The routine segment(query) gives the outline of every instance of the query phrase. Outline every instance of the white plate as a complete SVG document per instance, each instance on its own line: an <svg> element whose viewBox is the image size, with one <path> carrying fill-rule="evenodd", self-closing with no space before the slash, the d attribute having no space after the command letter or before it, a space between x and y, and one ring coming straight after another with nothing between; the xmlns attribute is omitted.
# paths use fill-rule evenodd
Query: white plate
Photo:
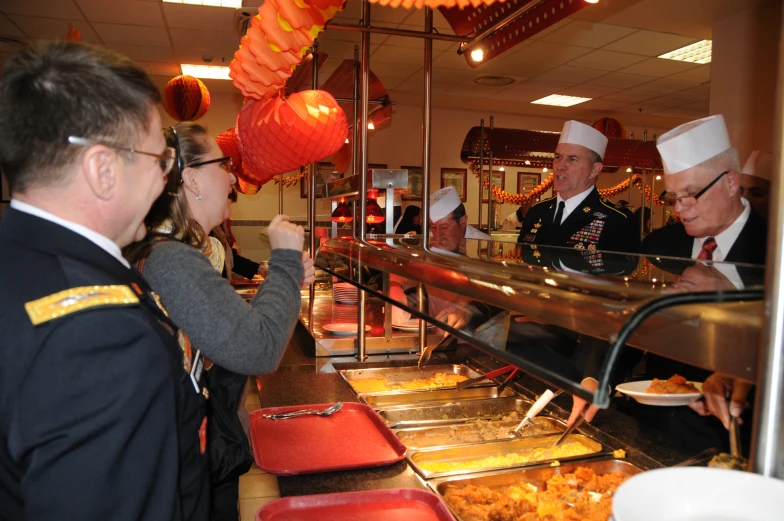
<svg viewBox="0 0 784 521"><path fill-rule="evenodd" d="M405 331L419 331L419 322L418 318L413 320L410 320L404 323L397 324L391 323L393 328ZM427 324L427 327L430 328L435 327L431 324Z"/></svg>
<svg viewBox="0 0 784 521"><path fill-rule="evenodd" d="M322 326L324 330L328 331L334 335L349 336L356 336L358 329L358 323L329 323ZM364 327L366 331L370 331L372 329L368 324Z"/></svg>
<svg viewBox="0 0 784 521"><path fill-rule="evenodd" d="M661 406L681 406L688 405L701 397L702 383L696 382L691 382L701 393L675 394L664 394L646 393L645 390L649 388L652 382L650 379L645 381L629 382L618 385L616 390L633 398L640 403L648 405Z"/></svg>
<svg viewBox="0 0 784 521"><path fill-rule="evenodd" d="M784 480L763 477L757 474L725 469L693 467L659 469L640 473L622 484L615 493L612 504L614 521L782 521L782 498L784 494Z"/></svg>

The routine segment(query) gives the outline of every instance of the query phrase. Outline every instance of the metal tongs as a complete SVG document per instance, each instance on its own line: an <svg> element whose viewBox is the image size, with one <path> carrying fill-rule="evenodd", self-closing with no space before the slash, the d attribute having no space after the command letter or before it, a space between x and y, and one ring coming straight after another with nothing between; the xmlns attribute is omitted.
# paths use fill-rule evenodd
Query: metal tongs
<svg viewBox="0 0 784 521"><path fill-rule="evenodd" d="M459 390L465 389L485 380L490 380L495 377L503 375L507 373L511 373L508 380L514 377L519 371L519 369L513 365L509 365L498 369L494 370L478 377L468 379L457 383L456 387Z"/></svg>
<svg viewBox="0 0 784 521"><path fill-rule="evenodd" d="M336 402L336 403L323 409L302 409L283 413L271 414L264 414L263 417L267 419L277 420L309 415L328 416L340 411L343 407L342 402Z"/></svg>
<svg viewBox="0 0 784 521"><path fill-rule="evenodd" d="M560 390L556 393L554 393L549 389L544 392L528 410L524 418L516 428L512 431L515 436L520 436L522 432L532 421L535 416L556 396L562 393L564 391Z"/></svg>

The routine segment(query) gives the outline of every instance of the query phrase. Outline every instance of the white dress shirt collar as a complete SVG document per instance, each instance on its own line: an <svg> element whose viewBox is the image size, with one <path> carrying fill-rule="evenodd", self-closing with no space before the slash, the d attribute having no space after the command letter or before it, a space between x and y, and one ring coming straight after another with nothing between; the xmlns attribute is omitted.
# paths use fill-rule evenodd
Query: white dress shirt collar
<svg viewBox="0 0 784 521"><path fill-rule="evenodd" d="M54 223L68 229L77 234L89 240L121 262L125 267L130 268L130 264L122 255L120 247L112 240L84 226L61 218L51 213L29 204L12 198L10 205L15 210L29 214Z"/></svg>
<svg viewBox="0 0 784 521"><path fill-rule="evenodd" d="M590 188L566 200L562 199L561 195L558 194L556 203L556 214L558 207L562 201L565 203L564 210L561 222L562 224L571 212L575 210L588 196L592 192L595 187L593 184Z"/></svg>
<svg viewBox="0 0 784 521"><path fill-rule="evenodd" d="M713 261L723 261L731 249L749 218L751 210L750 204L745 199L741 198L744 209L736 220L722 232L714 236L717 246L713 253L712 258ZM692 255L693 260L697 258L707 237L695 238L693 246Z"/></svg>

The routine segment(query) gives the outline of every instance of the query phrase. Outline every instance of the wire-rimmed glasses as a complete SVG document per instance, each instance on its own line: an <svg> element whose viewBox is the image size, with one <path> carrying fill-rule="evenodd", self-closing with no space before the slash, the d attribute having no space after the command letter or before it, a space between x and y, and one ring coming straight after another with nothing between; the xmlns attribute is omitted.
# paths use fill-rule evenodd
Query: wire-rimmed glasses
<svg viewBox="0 0 784 521"><path fill-rule="evenodd" d="M706 186L694 194L688 194L679 198L674 192L664 191L659 197L664 203L674 206L678 201L684 206L692 206L696 204L698 199L703 195L725 175L729 173L729 171L724 171Z"/></svg>
<svg viewBox="0 0 784 521"><path fill-rule="evenodd" d="M143 151L132 148L125 147L99 140L90 139L76 136L68 136L68 142L73 145L88 147L95 145L102 145L109 148L125 152L132 156L134 154L140 154L158 158L160 167L164 176L170 172L176 158L176 150L172 147L166 147L166 151L162 154Z"/></svg>

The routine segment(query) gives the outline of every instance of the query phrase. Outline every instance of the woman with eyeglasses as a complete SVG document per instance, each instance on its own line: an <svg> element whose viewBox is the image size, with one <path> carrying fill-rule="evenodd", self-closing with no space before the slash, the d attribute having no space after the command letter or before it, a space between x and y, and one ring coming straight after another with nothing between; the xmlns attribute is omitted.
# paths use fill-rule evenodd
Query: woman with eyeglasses
<svg viewBox="0 0 784 521"><path fill-rule="evenodd" d="M149 231L145 239L126 248L126 257L136 265L158 295L173 321L190 337L194 358L200 353L205 359L207 389L211 393L208 402L207 434L212 486L212 520L238 520L237 508L239 476L248 470L252 461L246 436L237 416L238 410L244 407L241 398L246 376L274 372L295 326L300 308L300 287L311 283L314 277L313 262L303 255L304 231L290 222L287 216L277 215L269 226L271 253L267 276L257 295L248 303L234 291L226 279L221 276L223 251L220 241L209 239L209 233L229 217L230 209L229 197L236 179L231 172L230 157L224 157L214 139L210 138L205 128L195 123L180 123L164 131L168 146L175 148L175 164L168 176L166 189L154 204L145 221Z"/></svg>

